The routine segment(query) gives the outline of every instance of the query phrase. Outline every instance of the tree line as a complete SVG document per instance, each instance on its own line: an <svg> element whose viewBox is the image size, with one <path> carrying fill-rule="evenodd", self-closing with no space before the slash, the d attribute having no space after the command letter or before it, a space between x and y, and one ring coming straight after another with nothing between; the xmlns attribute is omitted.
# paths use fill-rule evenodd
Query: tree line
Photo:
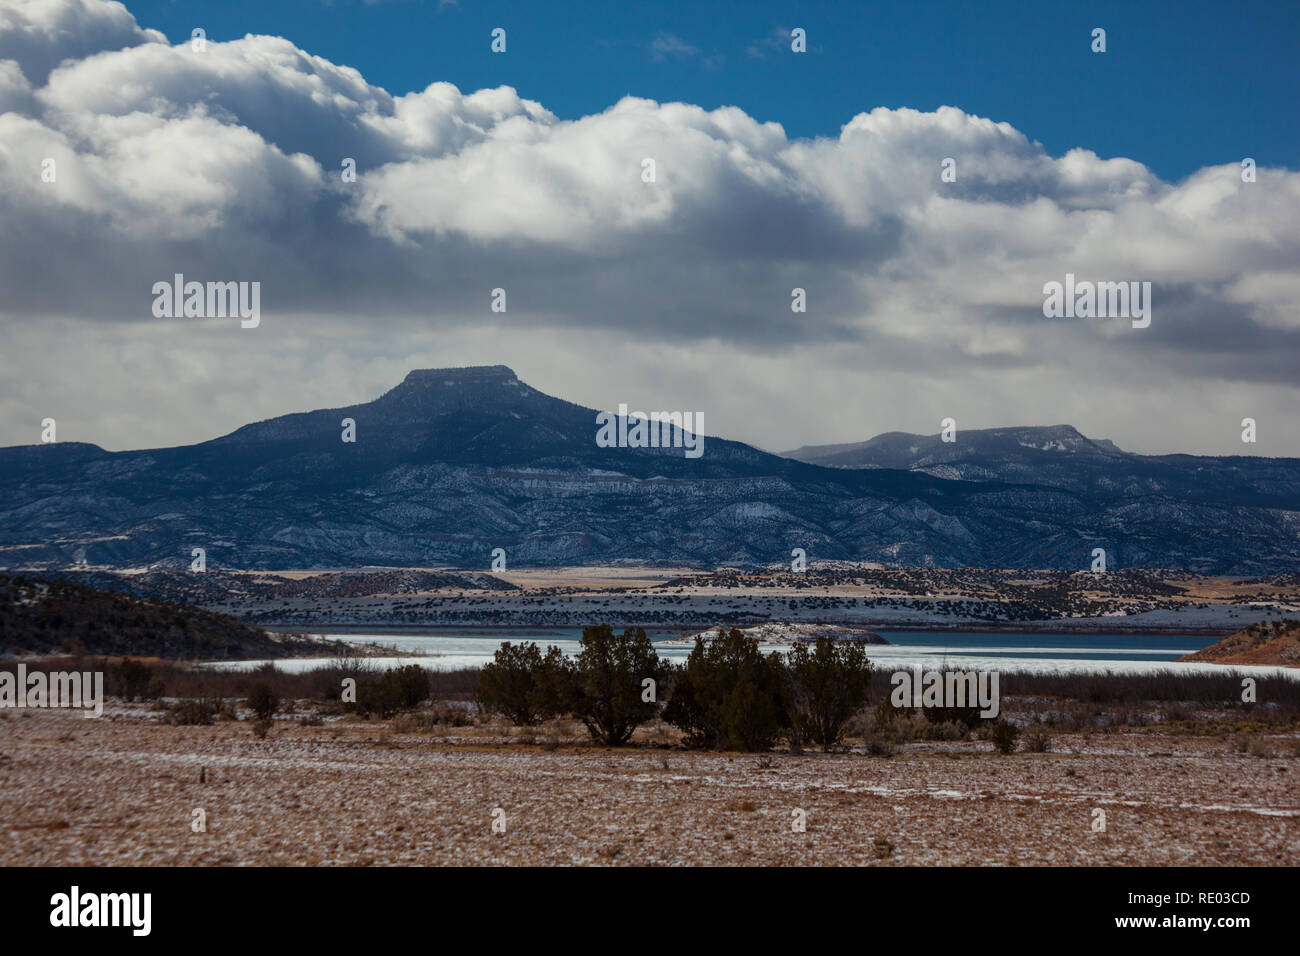
<svg viewBox="0 0 1300 956"><path fill-rule="evenodd" d="M681 730L688 747L763 751L783 737L796 749L810 743L829 749L840 743L850 719L868 703L872 668L863 643L821 637L812 642L794 644L787 655L761 653L758 641L735 628L707 642L699 638L684 664L676 665L659 657L643 628L631 628L616 636L609 624L584 628L578 655L569 659L554 645L543 653L535 643L503 643L479 677L478 700L485 709L502 714L518 725L531 725L568 714L581 720L594 740L613 747L626 744L640 725L659 718Z"/></svg>

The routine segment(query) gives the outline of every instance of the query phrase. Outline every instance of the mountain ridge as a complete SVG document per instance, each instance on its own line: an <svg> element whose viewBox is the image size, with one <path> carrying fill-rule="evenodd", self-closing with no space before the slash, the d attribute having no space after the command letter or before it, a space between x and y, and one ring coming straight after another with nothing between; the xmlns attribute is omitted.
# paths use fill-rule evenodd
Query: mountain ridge
<svg viewBox="0 0 1300 956"><path fill-rule="evenodd" d="M960 445L964 449L968 448L973 436L976 443L990 439L1013 438L1019 442L1022 437L1039 437L1044 439L1043 446L1034 446L1041 451L1075 451L1066 446L1066 442L1104 454L1129 455L1108 439L1088 438L1072 425L1062 424L1046 426L1003 426L980 429L967 429L960 432L960 442L942 442L941 434L927 435L898 431L881 433L861 442L837 443L818 446L805 446L778 454L811 463L822 461L844 459L856 454L864 454L894 443L913 445ZM833 464L832 467L849 467L849 465Z"/></svg>
<svg viewBox="0 0 1300 956"><path fill-rule="evenodd" d="M679 448L599 447L596 411L537 391L501 365L413 370L373 401L275 416L193 445L112 453L90 444L0 447L0 568L187 566L197 546L215 566L265 570L434 565L486 569L496 547L515 565L593 564L614 561L700 566L788 564L796 548L813 560L869 561L891 566L1088 568L1094 548L1104 548L1111 567L1183 567L1204 572L1256 574L1292 569L1300 560L1300 461L1135 456L1065 425L958 432L956 443L922 442L897 432L854 446L878 457L863 468L779 456L721 437L706 437L703 457L689 460ZM343 441L344 419L351 419L355 442Z"/></svg>

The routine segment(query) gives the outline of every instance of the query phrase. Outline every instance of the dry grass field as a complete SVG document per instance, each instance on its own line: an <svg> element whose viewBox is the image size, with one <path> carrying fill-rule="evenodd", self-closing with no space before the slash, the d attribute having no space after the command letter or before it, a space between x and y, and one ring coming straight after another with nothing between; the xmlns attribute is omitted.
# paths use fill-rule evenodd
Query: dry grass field
<svg viewBox="0 0 1300 956"><path fill-rule="evenodd" d="M247 720L222 720L208 726L167 726L147 706L112 704L98 721L56 710L0 713L0 865L567 865L1201 865L1300 864L1300 761L1295 737L1265 737L1245 753L1225 736L1177 736L1145 731L1053 737L1051 752L998 755L983 741L909 744L888 755L703 753L668 747L673 733L660 725L641 732L636 748L592 748L571 725L522 730L498 724L458 727L327 718L316 726L280 717L266 739L256 739ZM205 832L194 832L196 809L204 812ZM805 831L793 828L801 810Z"/></svg>

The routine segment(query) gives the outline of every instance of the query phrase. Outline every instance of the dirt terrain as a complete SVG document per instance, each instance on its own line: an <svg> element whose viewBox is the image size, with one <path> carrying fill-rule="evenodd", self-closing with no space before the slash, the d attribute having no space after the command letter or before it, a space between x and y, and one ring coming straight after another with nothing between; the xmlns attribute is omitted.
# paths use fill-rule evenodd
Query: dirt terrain
<svg viewBox="0 0 1300 956"><path fill-rule="evenodd" d="M1265 665L1300 667L1300 620L1289 619L1252 625L1203 650L1181 657L1180 661L1197 662L1212 662L1227 665Z"/></svg>
<svg viewBox="0 0 1300 956"><path fill-rule="evenodd" d="M695 753L651 744L663 728L644 734L645 746L618 750L592 748L575 736L554 738L498 727L463 727L402 735L385 724L329 719L315 727L280 717L266 740L255 739L247 721L221 721L209 726L169 726L145 707L111 703L101 720L50 710L0 714L0 865L533 864L695 865L917 864L1220 865L1300 863L1300 761L1294 738L1265 738L1266 749L1244 754L1223 737L1178 737L1146 732L1054 736L1052 752L997 756L986 742L934 743L903 747L890 756ZM204 810L206 831L194 833L195 809ZM807 831L791 830L800 809Z"/></svg>

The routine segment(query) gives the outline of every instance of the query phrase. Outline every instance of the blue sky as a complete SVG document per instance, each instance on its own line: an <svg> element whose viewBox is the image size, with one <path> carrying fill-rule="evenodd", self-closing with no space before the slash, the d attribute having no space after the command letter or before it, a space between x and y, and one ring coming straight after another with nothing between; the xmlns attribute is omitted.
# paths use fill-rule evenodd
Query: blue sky
<svg viewBox="0 0 1300 956"><path fill-rule="evenodd" d="M506 84L565 119L601 111L626 94L714 107L734 104L759 120L780 122L791 136L833 135L855 114L879 105L929 111L945 104L1013 125L1057 155L1077 146L1141 161L1166 180L1177 180L1203 166L1253 157L1261 165L1299 166L1300 140L1294 98L1300 82L1300 3L1140 2L824 2L564 3L413 0L189 0L135 0L127 4L140 23L179 41L200 25L217 41L258 33L286 36L305 49L361 71L367 80L400 95L443 79L467 91ZM808 31L809 53L796 57L777 36L798 25ZM489 32L498 25L508 30L507 54L489 53ZM1107 29L1107 53L1092 54L1089 34L1095 26Z"/></svg>

